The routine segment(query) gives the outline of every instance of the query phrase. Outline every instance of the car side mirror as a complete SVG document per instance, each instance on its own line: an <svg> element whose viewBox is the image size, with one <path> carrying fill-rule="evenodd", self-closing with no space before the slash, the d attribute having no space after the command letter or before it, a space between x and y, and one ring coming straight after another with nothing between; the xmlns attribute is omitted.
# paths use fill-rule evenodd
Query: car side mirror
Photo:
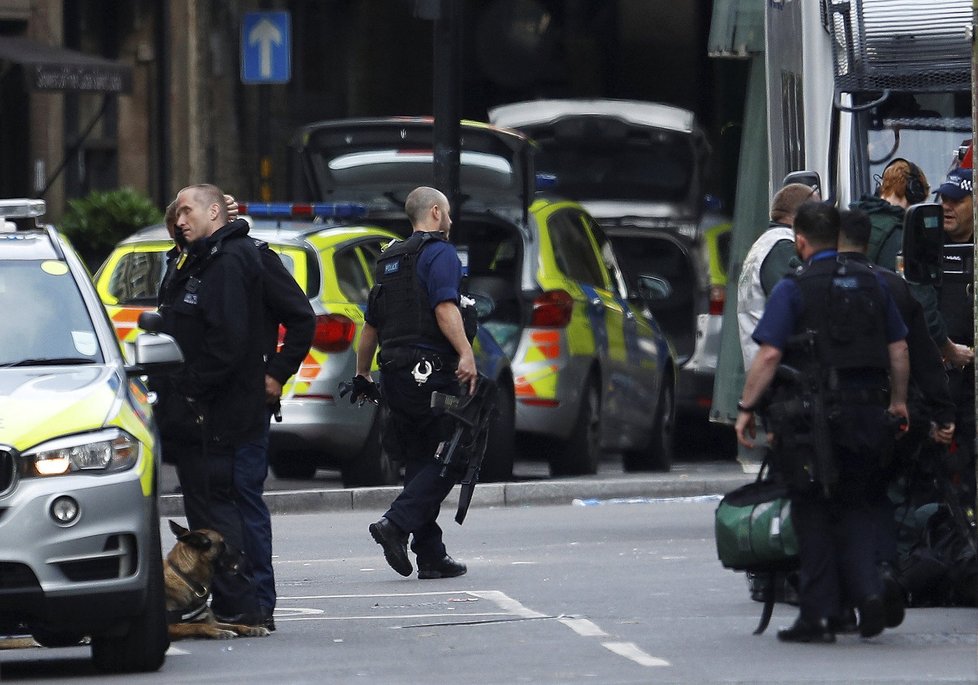
<svg viewBox="0 0 978 685"><path fill-rule="evenodd" d="M140 313L137 324L142 330L153 333L158 333L162 331L163 325L163 317L156 311L144 311Z"/></svg>
<svg viewBox="0 0 978 685"><path fill-rule="evenodd" d="M163 320L159 313L154 311L143 311L138 318L138 324L145 332L139 334L129 348L134 363L126 367L127 375L144 375L172 371L183 365L184 357L178 343L169 335L159 332L163 326Z"/></svg>
<svg viewBox="0 0 978 685"><path fill-rule="evenodd" d="M921 203L910 206L906 211L904 219L902 252L904 277L909 283L941 285L944 256L944 235L942 230L943 216L942 205L935 203Z"/></svg>
<svg viewBox="0 0 978 685"><path fill-rule="evenodd" d="M669 299L673 293L673 288L668 280L657 276L647 275L638 276L638 293L641 298L650 303Z"/></svg>
<svg viewBox="0 0 978 685"><path fill-rule="evenodd" d="M802 170L789 173L783 178L782 187L786 186L793 183L800 183L815 189L821 194L822 187L819 172L808 170Z"/></svg>
<svg viewBox="0 0 978 685"><path fill-rule="evenodd" d="M475 307L477 317L479 321L484 321L491 315L495 308L495 301L489 296L483 293L471 292L467 292L463 296L474 300L474 305L469 305Z"/></svg>

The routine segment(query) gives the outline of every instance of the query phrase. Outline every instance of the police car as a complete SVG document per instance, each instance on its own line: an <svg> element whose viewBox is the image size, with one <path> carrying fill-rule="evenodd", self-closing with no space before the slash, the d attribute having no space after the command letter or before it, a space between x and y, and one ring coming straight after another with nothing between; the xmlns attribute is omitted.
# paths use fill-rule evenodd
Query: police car
<svg viewBox="0 0 978 685"><path fill-rule="evenodd" d="M338 396L338 384L354 377L356 351L370 289L373 284L373 266L382 249L398 236L387 230L362 223L365 207L352 203L239 203L239 210L252 225L249 236L269 243L310 299L317 321L312 347L296 375L283 387L280 422L272 421L270 436L270 467L277 478L312 478L318 468L339 468L345 487L396 484L400 478L399 465L391 459L380 443L382 413L372 404L359 407ZM94 277L98 291L122 341L133 335L133 323L142 311L155 308L167 250L174 246L162 224L146 228L119 243ZM482 331L473 345L480 370L502 386L500 416L491 431L481 480L508 480L512 474L512 379L508 361L490 334Z"/></svg>
<svg viewBox="0 0 978 685"><path fill-rule="evenodd" d="M516 430L542 439L536 447L548 457L552 475L595 473L603 449L623 452L626 467L667 469L671 466L675 402L676 361L671 347L655 320L645 314L646 302L631 297L611 245L601 228L579 203L536 192L532 142L521 134L477 122L461 122L460 206L454 207L452 236L468 276L468 289L492 298L495 307L485 324L510 358L515 379ZM432 118L397 117L380 119L325 121L302 127L293 142L300 195L323 200L340 198L369 206L371 221L405 235L411 230L402 209L405 197L416 185L433 185ZM648 289L651 301L668 292L668 285L659 280L662 287Z"/></svg>
<svg viewBox="0 0 978 685"><path fill-rule="evenodd" d="M105 671L154 671L162 665L168 647L158 506L159 458L157 435L142 375L171 369L184 360L175 340L162 334L134 333L125 357L85 268L66 239L53 228L36 224L45 209L43 200L1 200L0 205L0 399L0 636L29 632L44 646L76 645L88 635L95 664Z"/></svg>
<svg viewBox="0 0 978 685"><path fill-rule="evenodd" d="M512 103L490 109L489 118L497 125L518 129L540 145L535 168L554 177L554 191L578 200L605 230L618 251L629 289L638 290L642 275L656 275L670 282L670 292L649 306L674 346L679 361L678 404L681 414L705 420L711 407L724 303L731 220L705 208L716 202L704 194L703 183L710 148L691 111L662 103L605 99L555 99Z"/></svg>

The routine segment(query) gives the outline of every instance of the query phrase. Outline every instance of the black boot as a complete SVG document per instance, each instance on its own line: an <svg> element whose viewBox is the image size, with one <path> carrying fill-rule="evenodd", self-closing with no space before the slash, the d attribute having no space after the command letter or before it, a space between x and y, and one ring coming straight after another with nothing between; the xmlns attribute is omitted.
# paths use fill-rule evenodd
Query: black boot
<svg viewBox="0 0 978 685"><path fill-rule="evenodd" d="M834 633L830 631L826 625L821 621L814 623L807 621L800 616L791 627L779 630L777 634L778 639L783 642L806 643L834 643L836 638Z"/></svg>
<svg viewBox="0 0 978 685"><path fill-rule="evenodd" d="M407 552L408 535L386 517L382 517L379 521L370 525L369 531L376 542L381 545L384 551L386 561L396 572L403 576L410 576L414 571Z"/></svg>

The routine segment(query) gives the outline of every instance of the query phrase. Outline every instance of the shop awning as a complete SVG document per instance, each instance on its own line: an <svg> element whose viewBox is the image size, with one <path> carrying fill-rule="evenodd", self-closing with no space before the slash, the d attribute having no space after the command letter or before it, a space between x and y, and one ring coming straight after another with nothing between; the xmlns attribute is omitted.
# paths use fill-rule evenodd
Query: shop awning
<svg viewBox="0 0 978 685"><path fill-rule="evenodd" d="M0 36L0 59L19 65L23 68L28 89L39 91L62 91L116 93L129 93L132 86L132 67L121 63L58 46L51 46L21 36Z"/></svg>

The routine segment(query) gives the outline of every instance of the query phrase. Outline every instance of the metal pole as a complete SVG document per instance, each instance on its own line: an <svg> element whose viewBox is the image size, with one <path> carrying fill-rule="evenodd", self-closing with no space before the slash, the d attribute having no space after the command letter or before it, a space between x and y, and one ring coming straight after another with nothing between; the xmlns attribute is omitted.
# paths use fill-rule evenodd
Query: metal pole
<svg viewBox="0 0 978 685"><path fill-rule="evenodd" d="M973 14L970 35L972 50L972 82L971 97L972 119L972 146L975 145L975 132L978 128L978 109L976 105L978 98L976 94L976 84L978 84L978 47L975 40L975 31L978 24L978 0L973 0ZM978 330L978 317L975 317L976 305L974 294L978 289L978 271L974 267L974 260L972 260L973 282L972 294L973 320ZM978 199L973 186L972 190L973 198L973 227L978 217ZM978 250L978 231L973 231L973 256ZM978 393L978 373L975 373L975 389ZM978 460L976 460L975 467L976 482L978 480ZM978 492L976 492L976 500L974 504L978 512ZM978 453L978 439L976 439L976 449L973 453ZM978 403L975 409L976 415L978 421Z"/></svg>
<svg viewBox="0 0 978 685"><path fill-rule="evenodd" d="M445 194L450 202L453 218L457 218L460 207L460 151L461 51L462 3L454 0L441 0L439 11L433 26L433 112L434 116L433 149L434 185Z"/></svg>

